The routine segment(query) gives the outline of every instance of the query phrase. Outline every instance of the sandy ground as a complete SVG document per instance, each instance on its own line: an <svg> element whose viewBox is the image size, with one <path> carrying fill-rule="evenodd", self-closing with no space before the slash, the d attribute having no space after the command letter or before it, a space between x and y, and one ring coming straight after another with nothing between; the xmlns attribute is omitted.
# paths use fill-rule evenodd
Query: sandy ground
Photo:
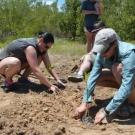
<svg viewBox="0 0 135 135"><path fill-rule="evenodd" d="M61 89L61 93L59 95L55 95L49 92L47 88L43 85L33 76L29 78L38 84L33 88L26 86L18 85L19 90L12 92L8 93L4 93L2 88L4 79L5 78L1 77L0 82L1 87L0 90L0 135L117 135L122 134L127 135L131 135L135 134L135 116L134 118L123 121L116 119L114 114L112 117L108 117L107 120L112 122L110 123L104 123L100 125L89 125L82 123L82 121L78 119L74 116L74 112L77 106L81 103L83 92L85 86L85 82L74 83L70 82L67 83L67 87L65 89ZM116 89L100 87L96 87L94 94L96 95L93 98L93 102L90 106L90 115L93 119L95 115L102 107L107 105L113 95L117 91ZM71 68L75 65L68 55L63 61L60 55L51 56L52 62L57 72L61 78L66 79L69 74L71 74ZM16 81L19 76L15 76L13 81ZM44 69L42 64L40 69ZM56 81L50 80L54 83Z"/></svg>

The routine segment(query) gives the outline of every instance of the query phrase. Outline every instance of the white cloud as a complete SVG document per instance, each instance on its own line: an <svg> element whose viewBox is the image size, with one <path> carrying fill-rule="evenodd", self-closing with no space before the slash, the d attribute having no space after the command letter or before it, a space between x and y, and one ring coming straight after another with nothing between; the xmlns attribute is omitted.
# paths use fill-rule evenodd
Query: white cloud
<svg viewBox="0 0 135 135"><path fill-rule="evenodd" d="M47 6L48 5L50 5L54 2L52 1L46 1Z"/></svg>

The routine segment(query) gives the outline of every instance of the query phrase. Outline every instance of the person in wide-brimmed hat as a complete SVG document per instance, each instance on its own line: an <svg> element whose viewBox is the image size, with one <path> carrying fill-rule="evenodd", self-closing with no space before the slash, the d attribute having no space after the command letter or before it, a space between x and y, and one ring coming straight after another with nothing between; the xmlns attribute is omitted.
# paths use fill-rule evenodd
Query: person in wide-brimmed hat
<svg viewBox="0 0 135 135"><path fill-rule="evenodd" d="M90 72L94 63L95 59L96 59L96 55L91 51L91 52L83 56L80 61L81 63L80 69L79 69L78 73L74 75L68 76L68 80L74 82L79 82L84 80L84 73L86 72ZM109 71L111 70L105 69L103 69L102 75L101 75L99 80L97 84L98 85L108 87L118 88L119 87L118 83L117 83L112 75L113 74ZM107 28L106 24L102 21L99 21L94 24L94 28L92 32L96 35L98 31L101 31L99 30ZM117 39L120 40L119 36L117 34ZM107 84L106 82L107 80Z"/></svg>

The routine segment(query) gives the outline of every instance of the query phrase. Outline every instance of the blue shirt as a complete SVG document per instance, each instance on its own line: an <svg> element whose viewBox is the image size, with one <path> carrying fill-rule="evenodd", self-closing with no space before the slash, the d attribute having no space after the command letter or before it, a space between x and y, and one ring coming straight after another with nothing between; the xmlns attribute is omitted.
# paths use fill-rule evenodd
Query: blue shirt
<svg viewBox="0 0 135 135"><path fill-rule="evenodd" d="M96 83L100 75L102 68L107 68L111 70L112 69L112 65L117 62L122 63L123 67L122 72L122 83L118 91L115 95L111 101L107 106L106 109L112 112L114 111L128 98L132 91L134 83L135 71L135 46L132 44L124 42L118 41L118 44L116 48L116 54L114 58L115 59L106 59L103 57L98 53L92 70L90 75L88 79L86 87L84 91L84 94L82 102L90 102L92 93L93 93Z"/></svg>
<svg viewBox="0 0 135 135"><path fill-rule="evenodd" d="M98 16L99 15L93 14L89 14L85 15L84 21L84 25L85 27L94 26L94 23L98 21L99 21ZM84 1L81 8L81 11L85 10L92 11L96 11L95 7L94 6L96 2L92 2L89 0L85 1Z"/></svg>

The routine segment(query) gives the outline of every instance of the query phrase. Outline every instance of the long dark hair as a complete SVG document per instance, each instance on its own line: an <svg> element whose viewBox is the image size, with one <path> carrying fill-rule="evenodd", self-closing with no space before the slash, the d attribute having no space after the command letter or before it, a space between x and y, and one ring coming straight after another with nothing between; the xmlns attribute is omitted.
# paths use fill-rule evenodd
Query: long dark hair
<svg viewBox="0 0 135 135"><path fill-rule="evenodd" d="M43 38L43 42L46 43L50 43L48 42L54 43L54 38L52 34L51 33L39 31L38 33L39 37L38 35L39 38Z"/></svg>

